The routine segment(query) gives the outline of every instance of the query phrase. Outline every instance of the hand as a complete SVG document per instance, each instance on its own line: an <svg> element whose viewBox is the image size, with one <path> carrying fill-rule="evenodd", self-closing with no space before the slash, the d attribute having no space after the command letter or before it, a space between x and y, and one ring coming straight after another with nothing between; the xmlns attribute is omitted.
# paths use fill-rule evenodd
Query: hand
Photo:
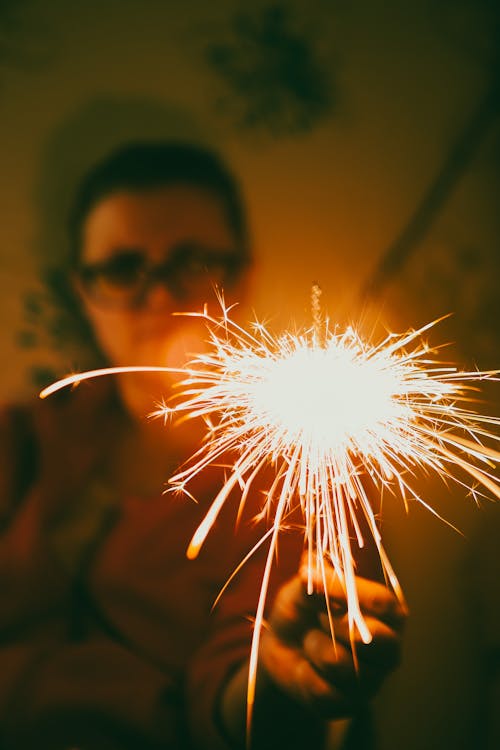
<svg viewBox="0 0 500 750"><path fill-rule="evenodd" d="M307 594L307 569L303 565L298 574L281 587L274 602L267 628L262 632L260 655L260 663L271 680L287 695L326 719L334 719L353 715L357 707L376 692L384 679L399 664L402 631L406 617L404 608L387 588L381 584L364 578L356 578L360 607L373 640L368 644L363 643L356 628L351 636L349 629L345 596L338 578L330 567L327 573L327 588L333 615L334 637L333 641L326 609L322 577L313 578L314 594ZM353 655L353 649L357 658L357 669Z"/></svg>

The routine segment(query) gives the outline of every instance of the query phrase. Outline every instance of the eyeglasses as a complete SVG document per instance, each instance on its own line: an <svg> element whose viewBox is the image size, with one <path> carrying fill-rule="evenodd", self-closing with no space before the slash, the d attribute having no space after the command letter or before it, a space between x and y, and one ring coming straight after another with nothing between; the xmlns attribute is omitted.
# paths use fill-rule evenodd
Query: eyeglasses
<svg viewBox="0 0 500 750"><path fill-rule="evenodd" d="M183 244L176 247L167 260L157 264L150 264L142 251L131 249L118 252L106 260L92 264L82 264L78 269L79 276L87 294L96 302L105 306L120 308L128 308L141 305L153 285L162 284L167 288L174 299L179 302L197 301L215 286L229 287L237 280L248 260L243 254L232 253L212 250L189 244Z"/></svg>

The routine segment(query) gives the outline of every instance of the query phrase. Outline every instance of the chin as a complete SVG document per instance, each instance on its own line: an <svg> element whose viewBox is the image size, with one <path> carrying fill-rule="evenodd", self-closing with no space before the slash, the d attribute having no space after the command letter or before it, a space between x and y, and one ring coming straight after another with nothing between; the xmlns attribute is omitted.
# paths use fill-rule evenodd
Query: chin
<svg viewBox="0 0 500 750"><path fill-rule="evenodd" d="M184 331L174 334L170 331L168 335L149 336L141 340L134 349L133 354L134 364L144 366L162 366L177 369L183 369L194 356L206 349L206 343L203 336L199 331Z"/></svg>

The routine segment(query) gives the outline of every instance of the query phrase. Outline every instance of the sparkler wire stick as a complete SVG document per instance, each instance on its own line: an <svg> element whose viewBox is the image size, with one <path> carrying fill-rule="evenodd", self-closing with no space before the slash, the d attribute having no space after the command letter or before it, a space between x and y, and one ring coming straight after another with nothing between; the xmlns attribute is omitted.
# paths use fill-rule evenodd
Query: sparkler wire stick
<svg viewBox="0 0 500 750"><path fill-rule="evenodd" d="M324 583L327 611L334 639L332 615L327 595L327 565L332 567L344 591L354 660L356 632L366 644L372 639L359 604L356 586L356 548L365 545L359 520L363 519L375 544L386 581L403 604L405 599L382 543L374 507L370 501L371 491L399 496L407 507L411 499L441 517L413 486L418 471L431 471L468 489L477 503L486 491L500 500L500 479L493 473L500 454L491 444L500 443L500 437L490 430L500 427L500 418L482 415L469 408L477 381L498 379L499 371L460 371L433 358L433 351L424 341L424 336L439 320L401 334L390 333L377 344L366 343L352 327L338 333L322 315L319 300L322 290L315 284L312 294L313 328L297 334L273 335L258 321L247 331L229 317L229 311L220 295L222 315L216 319L206 311L186 315L203 319L208 327L210 350L195 356L183 370L159 367L117 367L70 376L42 391L42 398L65 386L108 373L139 372L177 372L183 375L178 392L155 414L180 420L202 417L208 426L204 443L170 479L170 490L189 495L189 484L201 471L229 456L231 471L190 541L186 556L194 559L218 515L237 486L241 490L237 524L257 477L271 465L275 477L266 493L261 514L270 520L269 528L245 559L265 541L269 541L251 645L247 701L247 729L249 733L254 700L260 635L264 623L266 595L279 536L288 515L298 508L302 516L309 574L308 590L311 594L314 570Z"/></svg>
<svg viewBox="0 0 500 750"><path fill-rule="evenodd" d="M142 366L124 366L120 367L112 367L95 369L82 373L77 373L67 376L43 389L40 393L40 397L43 399L67 386L76 385L85 380L112 374L119 374L145 372L179 373L180 370L166 367Z"/></svg>

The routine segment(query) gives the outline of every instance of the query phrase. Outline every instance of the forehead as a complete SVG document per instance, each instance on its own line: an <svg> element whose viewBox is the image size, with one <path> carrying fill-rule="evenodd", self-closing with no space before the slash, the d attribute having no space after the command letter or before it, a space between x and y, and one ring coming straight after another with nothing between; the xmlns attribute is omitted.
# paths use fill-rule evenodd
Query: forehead
<svg viewBox="0 0 500 750"><path fill-rule="evenodd" d="M157 188L137 191L121 190L104 197L91 209L82 227L82 258L89 262L103 260L122 249L139 249L153 258L163 257L179 243L190 242L220 250L234 248L235 238L228 223L222 201L218 196L202 188L188 185L173 185Z"/></svg>

